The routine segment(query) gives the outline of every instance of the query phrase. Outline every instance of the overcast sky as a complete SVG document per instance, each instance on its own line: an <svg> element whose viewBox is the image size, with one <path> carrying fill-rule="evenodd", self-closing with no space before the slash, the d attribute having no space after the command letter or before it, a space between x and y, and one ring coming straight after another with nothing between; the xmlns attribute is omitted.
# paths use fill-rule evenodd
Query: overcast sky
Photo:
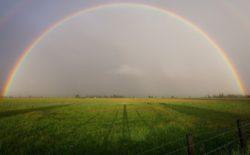
<svg viewBox="0 0 250 155"><path fill-rule="evenodd" d="M130 5L117 5L104 7L100 9L80 15L71 20L45 36L31 52L19 70L9 94L17 96L71 96L75 94L86 95L107 95L118 94L132 96L145 96L149 95L166 96L203 96L209 94L228 93L239 94L235 79L227 65L218 52L207 40L189 26L182 23L170 16L153 9L146 9L142 7L134 7ZM236 67L248 91L250 90L250 61L249 43L250 37L250 2L246 0L212 0L208 1L192 0L187 1L177 0L148 1L129 1L151 5L158 5L174 12L197 25L213 38L226 52ZM50 25L68 15L85 8L98 5L117 1L77 1L46 0L42 1L30 0L20 0L16 1L2 0L0 5L0 89L2 88L11 69L25 48Z"/></svg>

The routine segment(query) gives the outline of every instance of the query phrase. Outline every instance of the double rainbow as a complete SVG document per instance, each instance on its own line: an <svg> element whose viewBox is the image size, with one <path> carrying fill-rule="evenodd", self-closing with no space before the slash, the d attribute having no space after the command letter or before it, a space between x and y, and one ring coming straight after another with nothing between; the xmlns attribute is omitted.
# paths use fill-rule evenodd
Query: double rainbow
<svg viewBox="0 0 250 155"><path fill-rule="evenodd" d="M104 4L84 9L69 15L69 16L64 17L63 19L56 22L43 31L38 37L33 40L29 46L25 49L20 57L12 69L8 77L3 89L2 94L4 96L8 96L10 89L11 91L13 80L14 82L17 73L20 67L25 60L27 56L32 50L46 35L59 27L65 23L78 16L78 15L90 12L106 7L115 7L119 5L124 5L134 7L143 8L160 12L167 15L188 26L197 32L207 40L220 54L223 59L226 63L235 79L237 83L237 85L242 95L243 94L244 96L245 92L243 83L241 80L236 68L226 53L209 35L196 25L190 21L180 16L173 12L169 11L164 8L158 6L154 6L146 4L126 3L107 3L109 4Z"/></svg>

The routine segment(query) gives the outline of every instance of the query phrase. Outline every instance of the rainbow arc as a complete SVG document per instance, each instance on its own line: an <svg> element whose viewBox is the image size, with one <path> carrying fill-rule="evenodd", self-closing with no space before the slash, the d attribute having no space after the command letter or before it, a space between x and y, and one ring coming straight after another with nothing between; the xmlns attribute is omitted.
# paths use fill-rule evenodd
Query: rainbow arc
<svg viewBox="0 0 250 155"><path fill-rule="evenodd" d="M188 26L205 38L220 54L223 59L229 68L236 81L238 87L241 94L245 95L245 91L243 83L240 77L236 68L228 56L225 50L220 47L208 34L196 25L187 19L171 11L169 11L164 8L158 6L154 6L146 4L128 3L107 3L109 4L104 4L84 9L69 15L58 21L53 24L43 31L38 37L34 39L28 47L24 50L12 69L8 77L3 90L2 93L3 96L8 96L10 90L11 90L13 82L20 67L25 60L27 56L37 45L42 39L46 37L47 34L58 28L65 23L78 16L79 15L95 11L102 8L107 7L116 7L122 5L124 5L132 7L144 8L150 10L154 10L167 15Z"/></svg>

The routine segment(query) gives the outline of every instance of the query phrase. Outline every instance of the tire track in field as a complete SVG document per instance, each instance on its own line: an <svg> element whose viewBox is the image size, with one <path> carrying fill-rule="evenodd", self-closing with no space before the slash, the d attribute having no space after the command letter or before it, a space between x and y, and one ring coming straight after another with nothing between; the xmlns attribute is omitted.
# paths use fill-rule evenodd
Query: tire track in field
<svg viewBox="0 0 250 155"><path fill-rule="evenodd" d="M130 131L128 118L127 109L127 105L124 105L123 110L123 125L122 132L123 138L124 140L129 139L130 139Z"/></svg>
<svg viewBox="0 0 250 155"><path fill-rule="evenodd" d="M145 126L146 126L150 129L150 133L151 131L154 135L158 135L157 134L155 127L147 122L144 118L140 113L140 112L136 110L136 112L138 116Z"/></svg>
<svg viewBox="0 0 250 155"><path fill-rule="evenodd" d="M80 128L78 127L81 126L79 127L83 127L84 128L79 130L82 131L86 134L86 130L85 129L88 124L91 124L91 121L100 116L102 114L98 113L93 116L88 117L87 120L85 120L79 124L80 125L79 126L75 126L72 128L75 129L71 131L74 132Z"/></svg>
<svg viewBox="0 0 250 155"><path fill-rule="evenodd" d="M129 126L128 115L127 110L127 106L126 103L123 107L123 118L122 122L123 120L122 133L122 140L121 138L122 142L121 149L120 152L121 150L121 154L129 154L129 145L131 141L131 134Z"/></svg>
<svg viewBox="0 0 250 155"><path fill-rule="evenodd" d="M159 131L157 131L157 127L155 125L157 121L154 121L157 119L155 118L156 119L152 122L154 123L148 123L138 111L136 110L137 115L140 117L142 122L150 129L150 133L153 138L154 138L153 143L154 146L155 144L155 147L153 147L158 149L153 151L156 151L156 154L158 154L157 151L162 152L167 152L167 148L166 147L162 147L158 148L156 147L163 144L161 143L167 143L164 141L162 141L162 138L166 136L164 135L159 134ZM156 117L159 117L160 121L163 121L165 116L163 111L161 111L151 106L150 106L148 110L149 110L157 115ZM150 152L153 154L154 154L154 152ZM143 150L142 153L143 154L144 154Z"/></svg>
<svg viewBox="0 0 250 155"><path fill-rule="evenodd" d="M155 122L157 122L157 119L158 117L161 122L166 122L167 118L167 114L162 111L163 110L155 109L157 108L150 106L152 107L150 107L153 112L155 113L157 118L155 118Z"/></svg>
<svg viewBox="0 0 250 155"><path fill-rule="evenodd" d="M8 110L1 112L0 113L0 119L7 117L16 116L16 115L20 115L32 112L42 111L46 111L55 109L64 107L73 105L71 104L61 104L57 105L53 105L45 106L40 106L33 108L35 107L26 108L22 109Z"/></svg>
<svg viewBox="0 0 250 155"><path fill-rule="evenodd" d="M90 117L80 125L86 125L90 123L91 123L91 121L98 117L99 115L100 117L100 113L95 114L94 116Z"/></svg>
<svg viewBox="0 0 250 155"><path fill-rule="evenodd" d="M91 132L88 131L87 133L90 134L95 134L99 132L102 132L104 130L102 129L97 129L95 130L91 130ZM137 120L128 121L128 124L133 124L131 123L137 124L139 120L140 121L142 120L139 119ZM123 125L123 122L121 121L117 122L116 120L113 124L114 125ZM100 125L111 126L112 122L110 123L102 123L98 125ZM122 130L120 131L118 131L118 133L122 132ZM89 122L89 124L92 124L92 122Z"/></svg>
<svg viewBox="0 0 250 155"><path fill-rule="evenodd" d="M110 136L110 134L111 134L114 127L114 123L117 119L119 113L119 109L118 111L117 109L114 117L112 121L108 130L107 131L106 135L104 135L102 146L103 149L106 150L107 150L108 140Z"/></svg>

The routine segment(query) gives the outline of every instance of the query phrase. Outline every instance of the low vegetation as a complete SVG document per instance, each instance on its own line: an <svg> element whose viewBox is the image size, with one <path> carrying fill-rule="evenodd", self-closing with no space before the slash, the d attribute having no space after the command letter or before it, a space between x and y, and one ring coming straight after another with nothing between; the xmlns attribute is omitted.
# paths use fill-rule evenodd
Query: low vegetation
<svg viewBox="0 0 250 155"><path fill-rule="evenodd" d="M187 99L127 98L23 98L0 99L0 154L70 154L74 153L79 154L165 154L167 153L186 154L186 133L192 133L194 138L196 152L199 154L212 151L218 147L232 141L232 144L225 146L232 149L224 151L238 151L236 123L236 119L246 120L250 120L250 100L246 99ZM246 127L246 133L249 134L249 129Z"/></svg>

